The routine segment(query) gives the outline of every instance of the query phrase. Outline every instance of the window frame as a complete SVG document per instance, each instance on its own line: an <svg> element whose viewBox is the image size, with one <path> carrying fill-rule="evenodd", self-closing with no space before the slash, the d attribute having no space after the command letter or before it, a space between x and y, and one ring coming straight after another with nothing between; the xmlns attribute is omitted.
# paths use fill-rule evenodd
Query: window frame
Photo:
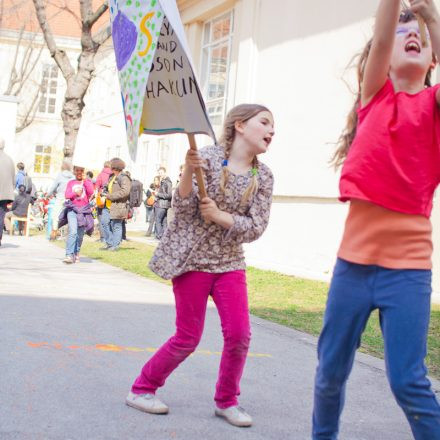
<svg viewBox="0 0 440 440"><path fill-rule="evenodd" d="M214 127L221 127L226 113L228 99L229 83L229 75L232 53L235 22L235 16L234 9L232 8L217 15L203 22L200 64L199 68L201 81L202 94L204 98L206 107L208 113L208 108L217 102L221 102L222 106L222 111L213 113L212 116L220 116L220 123L216 124L210 114L208 114ZM228 51L227 55L225 87L224 94L222 98L209 99L209 82L210 70L212 59L212 52L214 48L223 46L225 43ZM213 24L223 18L230 18L230 29L229 34L216 40L211 40ZM210 34L207 39L206 32L208 23ZM208 53L205 65L205 50Z"/></svg>
<svg viewBox="0 0 440 440"><path fill-rule="evenodd" d="M33 172L35 175L42 176L49 176L51 173L52 162L55 151L55 149L53 146L41 143L35 145L34 151L34 155ZM45 170L46 158L48 158L48 166L47 173ZM41 157L41 160L37 161L37 157ZM38 148L41 148L41 151L38 151ZM46 149L50 149L50 151L45 151ZM35 168L39 165L39 169Z"/></svg>
<svg viewBox="0 0 440 440"><path fill-rule="evenodd" d="M59 84L59 74L60 74L58 66L56 64L46 63L42 65L41 93L38 104L37 111L39 115L52 116L56 114L57 107L57 103ZM44 100L44 110L41 110L42 103ZM53 88L56 92L52 92Z"/></svg>

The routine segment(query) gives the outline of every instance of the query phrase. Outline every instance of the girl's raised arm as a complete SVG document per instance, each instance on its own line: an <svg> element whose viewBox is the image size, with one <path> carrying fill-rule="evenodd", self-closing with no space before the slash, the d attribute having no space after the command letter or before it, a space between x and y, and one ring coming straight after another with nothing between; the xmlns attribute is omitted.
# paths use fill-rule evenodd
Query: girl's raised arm
<svg viewBox="0 0 440 440"><path fill-rule="evenodd" d="M396 30L400 12L401 4L401 0L381 0L377 12L373 38L370 52L366 63L364 76L361 88L361 105L364 106L368 104L375 95L384 85L387 79L390 66L390 61L394 43Z"/></svg>
<svg viewBox="0 0 440 440"><path fill-rule="evenodd" d="M420 15L424 20L428 28L430 38L433 52L436 56L437 60L440 60L440 16L436 7L433 0L410 0L411 10L415 13ZM436 93L436 99L438 104L440 105L440 89L438 89Z"/></svg>

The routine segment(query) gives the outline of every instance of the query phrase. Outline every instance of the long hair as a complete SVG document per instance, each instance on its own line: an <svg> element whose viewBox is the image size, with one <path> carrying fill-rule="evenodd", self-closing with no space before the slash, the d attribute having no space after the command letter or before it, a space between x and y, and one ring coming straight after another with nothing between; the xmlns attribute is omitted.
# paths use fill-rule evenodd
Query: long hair
<svg viewBox="0 0 440 440"><path fill-rule="evenodd" d="M357 78L357 92L354 104L348 115L346 126L338 140L337 145L337 149L330 160L330 164L334 166L336 170L342 165L348 153L350 147L355 137L358 123L358 116L357 111L361 103L361 89L363 81L366 63L372 46L372 39L370 39L361 53L354 56L350 62L348 67L356 66ZM407 23L417 19L414 13L408 9L404 9L400 15L399 19L399 23ZM429 69L425 78L425 87L431 87L431 76L432 70ZM435 61L435 56L433 53L433 61Z"/></svg>
<svg viewBox="0 0 440 440"><path fill-rule="evenodd" d="M232 145L234 141L236 134L235 124L238 122L245 122L252 118L262 111L270 111L267 107L257 104L239 104L231 109L226 116L224 121L222 134L219 141L224 150L225 159L228 160L231 152ZM257 172L253 172L252 178L241 199L241 204L245 204L258 190L258 183ZM229 174L227 166L223 166L220 182L220 187L223 193L225 192ZM252 159L252 168L258 171L258 160L256 156Z"/></svg>

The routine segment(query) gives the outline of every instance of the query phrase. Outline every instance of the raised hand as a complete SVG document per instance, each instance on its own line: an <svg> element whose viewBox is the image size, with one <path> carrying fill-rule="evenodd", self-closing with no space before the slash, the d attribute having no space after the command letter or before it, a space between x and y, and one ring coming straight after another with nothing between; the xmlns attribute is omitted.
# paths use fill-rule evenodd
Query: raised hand
<svg viewBox="0 0 440 440"><path fill-rule="evenodd" d="M421 16L428 26L434 21L438 20L439 17L437 9L433 0L409 0L410 8L412 12Z"/></svg>
<svg viewBox="0 0 440 440"><path fill-rule="evenodd" d="M205 162L201 157L199 151L191 149L188 149L185 160L185 166L191 170L193 172L195 171L194 170L198 168L202 168L204 166Z"/></svg>

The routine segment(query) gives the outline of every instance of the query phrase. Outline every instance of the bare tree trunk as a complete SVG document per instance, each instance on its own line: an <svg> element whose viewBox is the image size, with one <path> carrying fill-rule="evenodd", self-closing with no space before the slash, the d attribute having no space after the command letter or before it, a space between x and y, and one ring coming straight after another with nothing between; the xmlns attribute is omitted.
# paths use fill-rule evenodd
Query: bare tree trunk
<svg viewBox="0 0 440 440"><path fill-rule="evenodd" d="M91 31L93 26L100 17L104 14L108 7L106 2L101 5L94 13L91 0L79 0L80 6L82 31L81 29L81 53L78 59L77 71L75 71L66 53L58 48L46 18L45 0L33 0L38 20L50 53L60 69L67 83L67 88L61 114L65 136L64 147L64 156L69 158L73 156L84 107L84 97L92 79L95 68L94 61L95 56L100 46L110 34L110 32L100 32L96 38L93 38Z"/></svg>

